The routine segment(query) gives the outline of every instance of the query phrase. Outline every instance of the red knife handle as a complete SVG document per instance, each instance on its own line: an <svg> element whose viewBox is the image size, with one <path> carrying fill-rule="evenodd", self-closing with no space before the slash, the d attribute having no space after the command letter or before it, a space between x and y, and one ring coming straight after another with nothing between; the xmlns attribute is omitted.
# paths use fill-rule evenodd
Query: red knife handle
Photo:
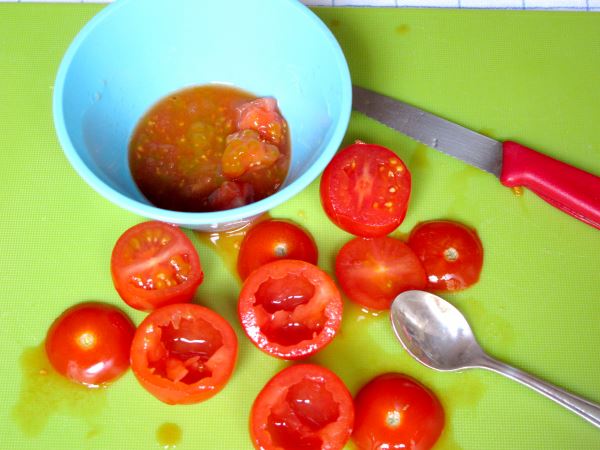
<svg viewBox="0 0 600 450"><path fill-rule="evenodd" d="M503 160L500 180L502 184L508 187L524 186L552 205L578 219L600 230L600 177L591 174L542 154L512 141L505 141L503 145Z"/></svg>

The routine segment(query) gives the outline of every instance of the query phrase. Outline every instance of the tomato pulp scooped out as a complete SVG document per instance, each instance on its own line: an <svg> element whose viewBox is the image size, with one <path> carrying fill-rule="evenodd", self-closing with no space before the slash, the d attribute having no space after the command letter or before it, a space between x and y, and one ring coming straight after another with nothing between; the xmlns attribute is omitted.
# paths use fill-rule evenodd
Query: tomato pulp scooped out
<svg viewBox="0 0 600 450"><path fill-rule="evenodd" d="M350 437L354 418L354 409L351 395L342 381L331 370L312 364L302 364L289 367L276 374L265 386L258 395L253 404L250 417L250 431L253 444L256 449L267 450L294 449L313 450L341 450Z"/></svg>
<svg viewBox="0 0 600 450"><path fill-rule="evenodd" d="M342 315L342 301L340 293L332 279L318 267L304 261L294 260L277 260L260 267L250 274L244 282L239 296L238 309L240 321L245 332L252 342L261 350L270 355L284 359L300 359L310 356L330 343L340 328Z"/></svg>

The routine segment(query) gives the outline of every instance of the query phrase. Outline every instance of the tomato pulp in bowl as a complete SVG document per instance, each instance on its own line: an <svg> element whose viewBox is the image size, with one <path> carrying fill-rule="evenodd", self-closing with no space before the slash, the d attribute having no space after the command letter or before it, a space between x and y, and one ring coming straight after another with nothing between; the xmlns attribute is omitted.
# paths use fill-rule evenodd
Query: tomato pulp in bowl
<svg viewBox="0 0 600 450"><path fill-rule="evenodd" d="M176 3L159 0L120 0L106 7L82 29L67 51L59 68L55 85L53 107L56 130L65 154L77 172L99 193L119 206L145 217L205 231L233 228L293 197L317 177L338 149L348 124L351 107L351 81L344 55L330 31L309 9L294 0L239 0L231 2L198 2L194 0L180 0ZM132 178L128 160L129 141L139 120L160 98L185 88L215 82L231 85L261 97L274 97L289 126L291 145L291 161L286 179L278 191L264 199L241 207L215 212L189 212L173 211L154 206L142 195Z"/></svg>

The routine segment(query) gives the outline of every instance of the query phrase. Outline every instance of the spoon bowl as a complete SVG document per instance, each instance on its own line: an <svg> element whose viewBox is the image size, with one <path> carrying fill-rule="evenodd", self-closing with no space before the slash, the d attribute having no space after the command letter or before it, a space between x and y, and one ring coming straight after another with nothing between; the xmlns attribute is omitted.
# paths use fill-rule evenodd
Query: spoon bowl
<svg viewBox="0 0 600 450"><path fill-rule="evenodd" d="M390 313L393 330L407 352L424 365L440 371L454 371L471 368L481 368L497 372L534 390L570 410L594 425L600 428L600 405L566 391L518 369L497 360L485 353L477 342L468 323L459 310L443 299L431 293L413 290L402 293L393 301Z"/></svg>
<svg viewBox="0 0 600 450"><path fill-rule="evenodd" d="M462 314L452 305L436 295L426 292L413 290L404 292L396 298L391 307L391 318L394 331L397 337L407 352L424 365L433 369L443 371L454 371L472 367L480 367L481 360L485 355L476 340L468 323Z"/></svg>

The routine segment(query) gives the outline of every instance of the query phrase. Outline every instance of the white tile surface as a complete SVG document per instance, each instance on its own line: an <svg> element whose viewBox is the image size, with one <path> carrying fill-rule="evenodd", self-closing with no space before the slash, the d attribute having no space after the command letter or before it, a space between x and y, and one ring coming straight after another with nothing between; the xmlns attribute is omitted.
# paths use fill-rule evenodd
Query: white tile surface
<svg viewBox="0 0 600 450"><path fill-rule="evenodd" d="M572 9L577 10L600 11L600 0L300 0L305 4L309 6L361 6L384 7L429 7L452 8L531 9ZM114 0L0 0L0 3L4 2L51 3L109 3Z"/></svg>

